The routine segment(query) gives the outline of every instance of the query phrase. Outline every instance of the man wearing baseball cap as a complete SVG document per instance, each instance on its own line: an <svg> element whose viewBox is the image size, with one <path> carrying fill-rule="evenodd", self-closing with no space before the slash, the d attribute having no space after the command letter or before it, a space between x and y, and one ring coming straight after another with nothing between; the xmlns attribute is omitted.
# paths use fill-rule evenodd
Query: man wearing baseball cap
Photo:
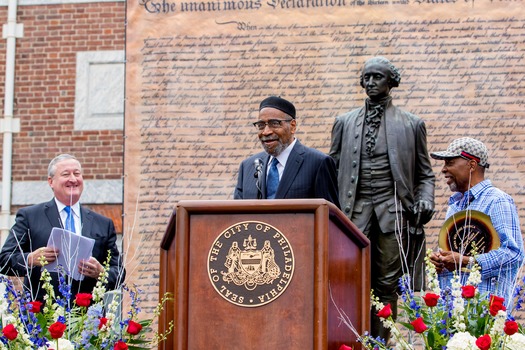
<svg viewBox="0 0 525 350"><path fill-rule="evenodd" d="M487 147L480 141L474 138L464 137L453 141L445 151L431 153L432 158L444 161L442 172L450 189L453 193L449 200L449 205L446 215L446 219L463 210L479 211L489 216L495 231L498 235L501 243L499 248L470 256L454 251L441 251L433 253L431 260L436 267L442 288L450 286L453 270L461 275L461 281L464 286L469 275L468 269L476 262L481 269L482 282L477 286L480 293L488 292L505 298L506 307L511 307L513 289L518 272L524 260L524 249L517 209L511 196L499 189L493 186L490 180L485 178L485 170L489 168Z"/></svg>

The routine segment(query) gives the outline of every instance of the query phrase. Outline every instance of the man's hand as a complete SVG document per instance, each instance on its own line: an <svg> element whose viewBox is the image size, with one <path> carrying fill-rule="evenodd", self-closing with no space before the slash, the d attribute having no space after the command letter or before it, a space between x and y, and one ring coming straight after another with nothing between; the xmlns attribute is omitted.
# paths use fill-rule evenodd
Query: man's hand
<svg viewBox="0 0 525 350"><path fill-rule="evenodd" d="M467 267L469 260L469 256L464 256L459 253L450 251L441 251L439 252L433 252L430 257L430 261L434 264L438 273L441 273L445 269L452 272L456 270L461 267Z"/></svg>
<svg viewBox="0 0 525 350"><path fill-rule="evenodd" d="M415 225L417 228L427 223L432 217L434 213L434 209L433 205L430 201L424 200L420 200L415 202L414 206L412 208L413 213L416 218Z"/></svg>
<svg viewBox="0 0 525 350"><path fill-rule="evenodd" d="M436 252L432 252L432 253L430 256L430 261L436 268L437 273L439 273L443 272L444 266L443 262L442 262L440 257L440 253Z"/></svg>
<svg viewBox="0 0 525 350"><path fill-rule="evenodd" d="M102 271L103 271L103 267L94 257L90 257L89 260L83 260L79 262L78 269L79 273L80 273L88 277L94 278L97 279Z"/></svg>
<svg viewBox="0 0 525 350"><path fill-rule="evenodd" d="M28 263L29 267L42 266L42 258L48 263L54 262L57 258L59 254L59 249L50 247L42 247L32 252L28 256Z"/></svg>

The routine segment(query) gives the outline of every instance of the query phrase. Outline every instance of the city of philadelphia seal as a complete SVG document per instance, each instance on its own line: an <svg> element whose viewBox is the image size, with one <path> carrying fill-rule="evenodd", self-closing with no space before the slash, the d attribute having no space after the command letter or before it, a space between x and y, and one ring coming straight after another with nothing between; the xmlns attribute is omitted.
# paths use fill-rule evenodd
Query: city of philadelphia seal
<svg viewBox="0 0 525 350"><path fill-rule="evenodd" d="M245 221L234 224L219 234L210 249L208 256L208 275L215 290L227 301L240 306L247 307L261 306L271 302L280 296L286 290L292 279L295 266L293 251L289 242L282 232L267 223L256 221Z"/></svg>

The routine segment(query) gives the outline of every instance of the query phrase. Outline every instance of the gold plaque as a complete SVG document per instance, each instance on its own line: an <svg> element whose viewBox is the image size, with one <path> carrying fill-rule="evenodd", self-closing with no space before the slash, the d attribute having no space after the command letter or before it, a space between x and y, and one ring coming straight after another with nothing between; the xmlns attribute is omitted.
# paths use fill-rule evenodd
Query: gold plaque
<svg viewBox="0 0 525 350"><path fill-rule="evenodd" d="M234 224L220 233L210 248L208 256L208 275L215 290L228 302L244 307L253 307L265 305L282 295L290 283L293 276L295 265L293 250L285 235L272 225L258 221L245 221Z"/></svg>
<svg viewBox="0 0 525 350"><path fill-rule="evenodd" d="M463 210L454 214L447 219L441 229L439 235L439 246L442 250L462 253L463 255L470 256L473 249L479 254L485 253L489 251L500 247L500 239L492 224L490 217L482 212L473 210Z"/></svg>

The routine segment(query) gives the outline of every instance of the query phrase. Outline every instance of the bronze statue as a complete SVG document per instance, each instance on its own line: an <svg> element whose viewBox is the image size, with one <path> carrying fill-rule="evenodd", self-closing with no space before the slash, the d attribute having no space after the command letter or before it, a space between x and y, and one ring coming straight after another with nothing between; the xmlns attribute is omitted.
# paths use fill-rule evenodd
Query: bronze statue
<svg viewBox="0 0 525 350"><path fill-rule="evenodd" d="M366 62L361 73L360 82L368 97L364 106L337 117L333 126L330 153L336 162L338 173L339 197L342 210L349 218L371 241L371 284L375 295L385 304L391 303L394 318L397 314L398 282L403 273L409 272L413 275L412 286L417 290L423 287L424 258L425 254L423 225L431 219L434 211L434 192L435 178L427 149L426 130L424 121L415 115L394 107L390 93L392 88L399 86L401 78L398 70L385 57L373 57ZM379 319L372 310L371 335L381 336L387 343L390 335L388 330L383 328ZM399 251L402 246L404 258Z"/></svg>

